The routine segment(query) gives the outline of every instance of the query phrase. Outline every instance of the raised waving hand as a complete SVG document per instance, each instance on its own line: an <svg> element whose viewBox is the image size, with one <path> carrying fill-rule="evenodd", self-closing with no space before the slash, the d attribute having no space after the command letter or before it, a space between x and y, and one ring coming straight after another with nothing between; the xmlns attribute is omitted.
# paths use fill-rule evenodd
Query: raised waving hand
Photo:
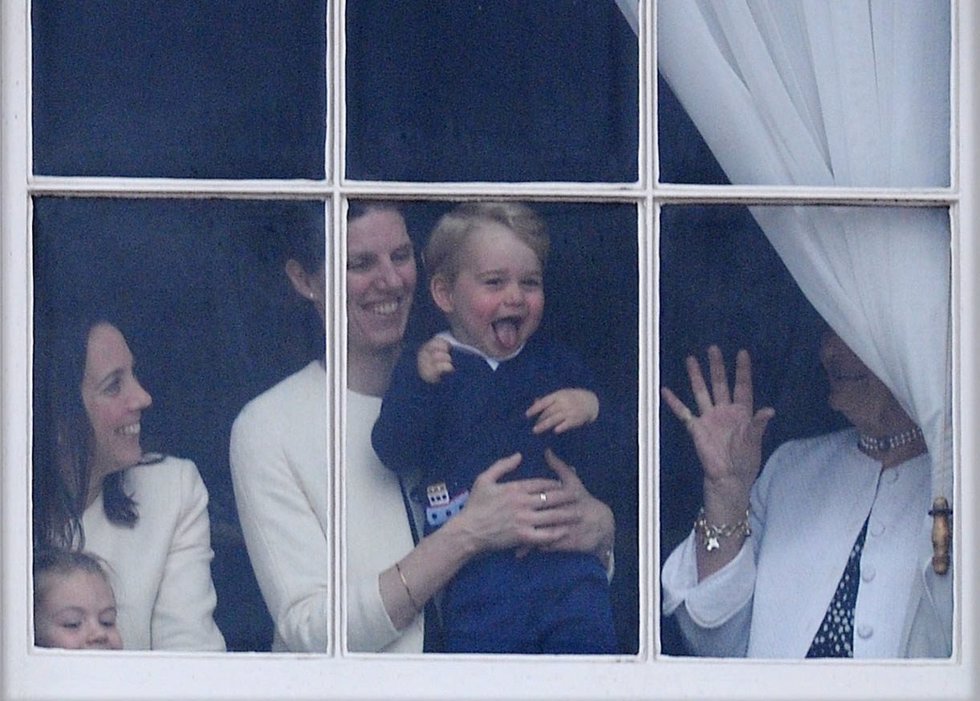
<svg viewBox="0 0 980 701"><path fill-rule="evenodd" d="M736 358L734 387L730 389L725 363L719 348L713 344L708 350L708 365L710 385L706 382L699 361L691 355L685 361L697 412L693 412L667 386L661 389L662 397L675 416L684 423L693 440L702 467L704 480L704 519L708 525L734 525L745 518L751 488L760 470L762 437L769 421L774 415L774 409L767 407L755 410L754 405L750 357L746 350L740 350ZM735 556L744 538L731 538L715 553L708 551L715 566L706 569L713 571ZM699 549L699 566L703 550Z"/></svg>

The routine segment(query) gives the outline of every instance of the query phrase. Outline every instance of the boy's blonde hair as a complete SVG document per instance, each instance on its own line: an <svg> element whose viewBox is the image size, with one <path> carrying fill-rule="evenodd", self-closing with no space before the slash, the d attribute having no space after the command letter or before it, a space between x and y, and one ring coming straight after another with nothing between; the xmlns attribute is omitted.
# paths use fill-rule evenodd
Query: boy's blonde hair
<svg viewBox="0 0 980 701"><path fill-rule="evenodd" d="M464 202L441 217L430 236L423 253L423 263L430 278L440 276L451 282L455 281L461 267L463 252L470 235L480 227L489 224L499 224L513 231L517 238L533 251L544 269L550 246L550 242L544 221L533 209L523 203L503 201Z"/></svg>

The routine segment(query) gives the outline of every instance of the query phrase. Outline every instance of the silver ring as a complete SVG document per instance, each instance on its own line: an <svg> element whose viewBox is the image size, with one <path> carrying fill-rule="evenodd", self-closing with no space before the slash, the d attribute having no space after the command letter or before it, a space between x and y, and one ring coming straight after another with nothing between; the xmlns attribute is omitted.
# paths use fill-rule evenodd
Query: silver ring
<svg viewBox="0 0 980 701"><path fill-rule="evenodd" d="M546 504L547 500L547 496L545 492L543 491L539 493L539 496L542 504Z"/></svg>

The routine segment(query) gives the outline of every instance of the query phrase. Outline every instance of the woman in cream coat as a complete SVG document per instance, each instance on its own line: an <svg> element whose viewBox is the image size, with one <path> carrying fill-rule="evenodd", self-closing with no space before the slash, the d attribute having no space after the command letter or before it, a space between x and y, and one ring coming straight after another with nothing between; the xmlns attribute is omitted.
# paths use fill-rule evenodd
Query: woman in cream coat
<svg viewBox="0 0 980 701"><path fill-rule="evenodd" d="M394 364L399 355L417 280L414 252L401 212L392 202L352 203L348 214L347 317L347 420L345 477L347 565L347 648L352 651L422 653L426 604L467 561L485 551L525 546L592 552L608 563L615 530L611 510L588 493L569 467L555 461L556 478L502 483L500 478L519 464L517 455L492 464L475 483L466 509L437 532L420 540L396 476L383 467L371 448L370 435ZM326 373L320 358L250 402L237 419L232 431L230 455L239 515L253 567L275 625L274 650L321 652L327 647L330 568L329 524ZM325 314L326 288L322 233L312 226L305 236L298 230L287 254L286 272L296 292L313 304L322 321Z"/></svg>
<svg viewBox="0 0 980 701"><path fill-rule="evenodd" d="M710 392L695 358L688 358L688 370L699 415L695 416L667 387L662 391L665 401L693 437L704 474L704 505L690 536L672 552L662 570L664 613L675 615L692 650L698 655L802 658L835 656L860 658L949 657L952 643L952 573L939 574L932 568L930 462L922 434L888 389L832 331L824 333L820 355L830 383L830 406L845 415L853 427L832 434L786 443L774 452L759 477L762 435L773 411L767 408L753 412L750 360L745 350L737 355L734 394L730 394L721 352L716 346L709 349Z"/></svg>
<svg viewBox="0 0 980 701"><path fill-rule="evenodd" d="M105 560L117 603L119 628L125 649L224 651L225 642L212 617L217 598L210 574L211 550L206 488L193 462L143 453L140 438L141 413L151 405L151 399L134 374L134 359L122 333L110 322L98 317L70 329L60 328L37 346L38 369L35 386L34 519L34 547L83 548Z"/></svg>

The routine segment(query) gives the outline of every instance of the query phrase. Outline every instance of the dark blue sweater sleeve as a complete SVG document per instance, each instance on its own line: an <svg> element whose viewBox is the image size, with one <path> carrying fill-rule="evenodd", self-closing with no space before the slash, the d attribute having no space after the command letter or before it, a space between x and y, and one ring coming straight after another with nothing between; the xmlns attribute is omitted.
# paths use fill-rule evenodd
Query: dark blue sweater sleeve
<svg viewBox="0 0 980 701"><path fill-rule="evenodd" d="M394 368L389 388L384 397L380 413L372 431L372 445L381 462L390 469L404 477L418 472L431 462L429 451L440 419L434 401L436 386L426 383L419 375L417 369L416 354L412 351L403 354Z"/></svg>

